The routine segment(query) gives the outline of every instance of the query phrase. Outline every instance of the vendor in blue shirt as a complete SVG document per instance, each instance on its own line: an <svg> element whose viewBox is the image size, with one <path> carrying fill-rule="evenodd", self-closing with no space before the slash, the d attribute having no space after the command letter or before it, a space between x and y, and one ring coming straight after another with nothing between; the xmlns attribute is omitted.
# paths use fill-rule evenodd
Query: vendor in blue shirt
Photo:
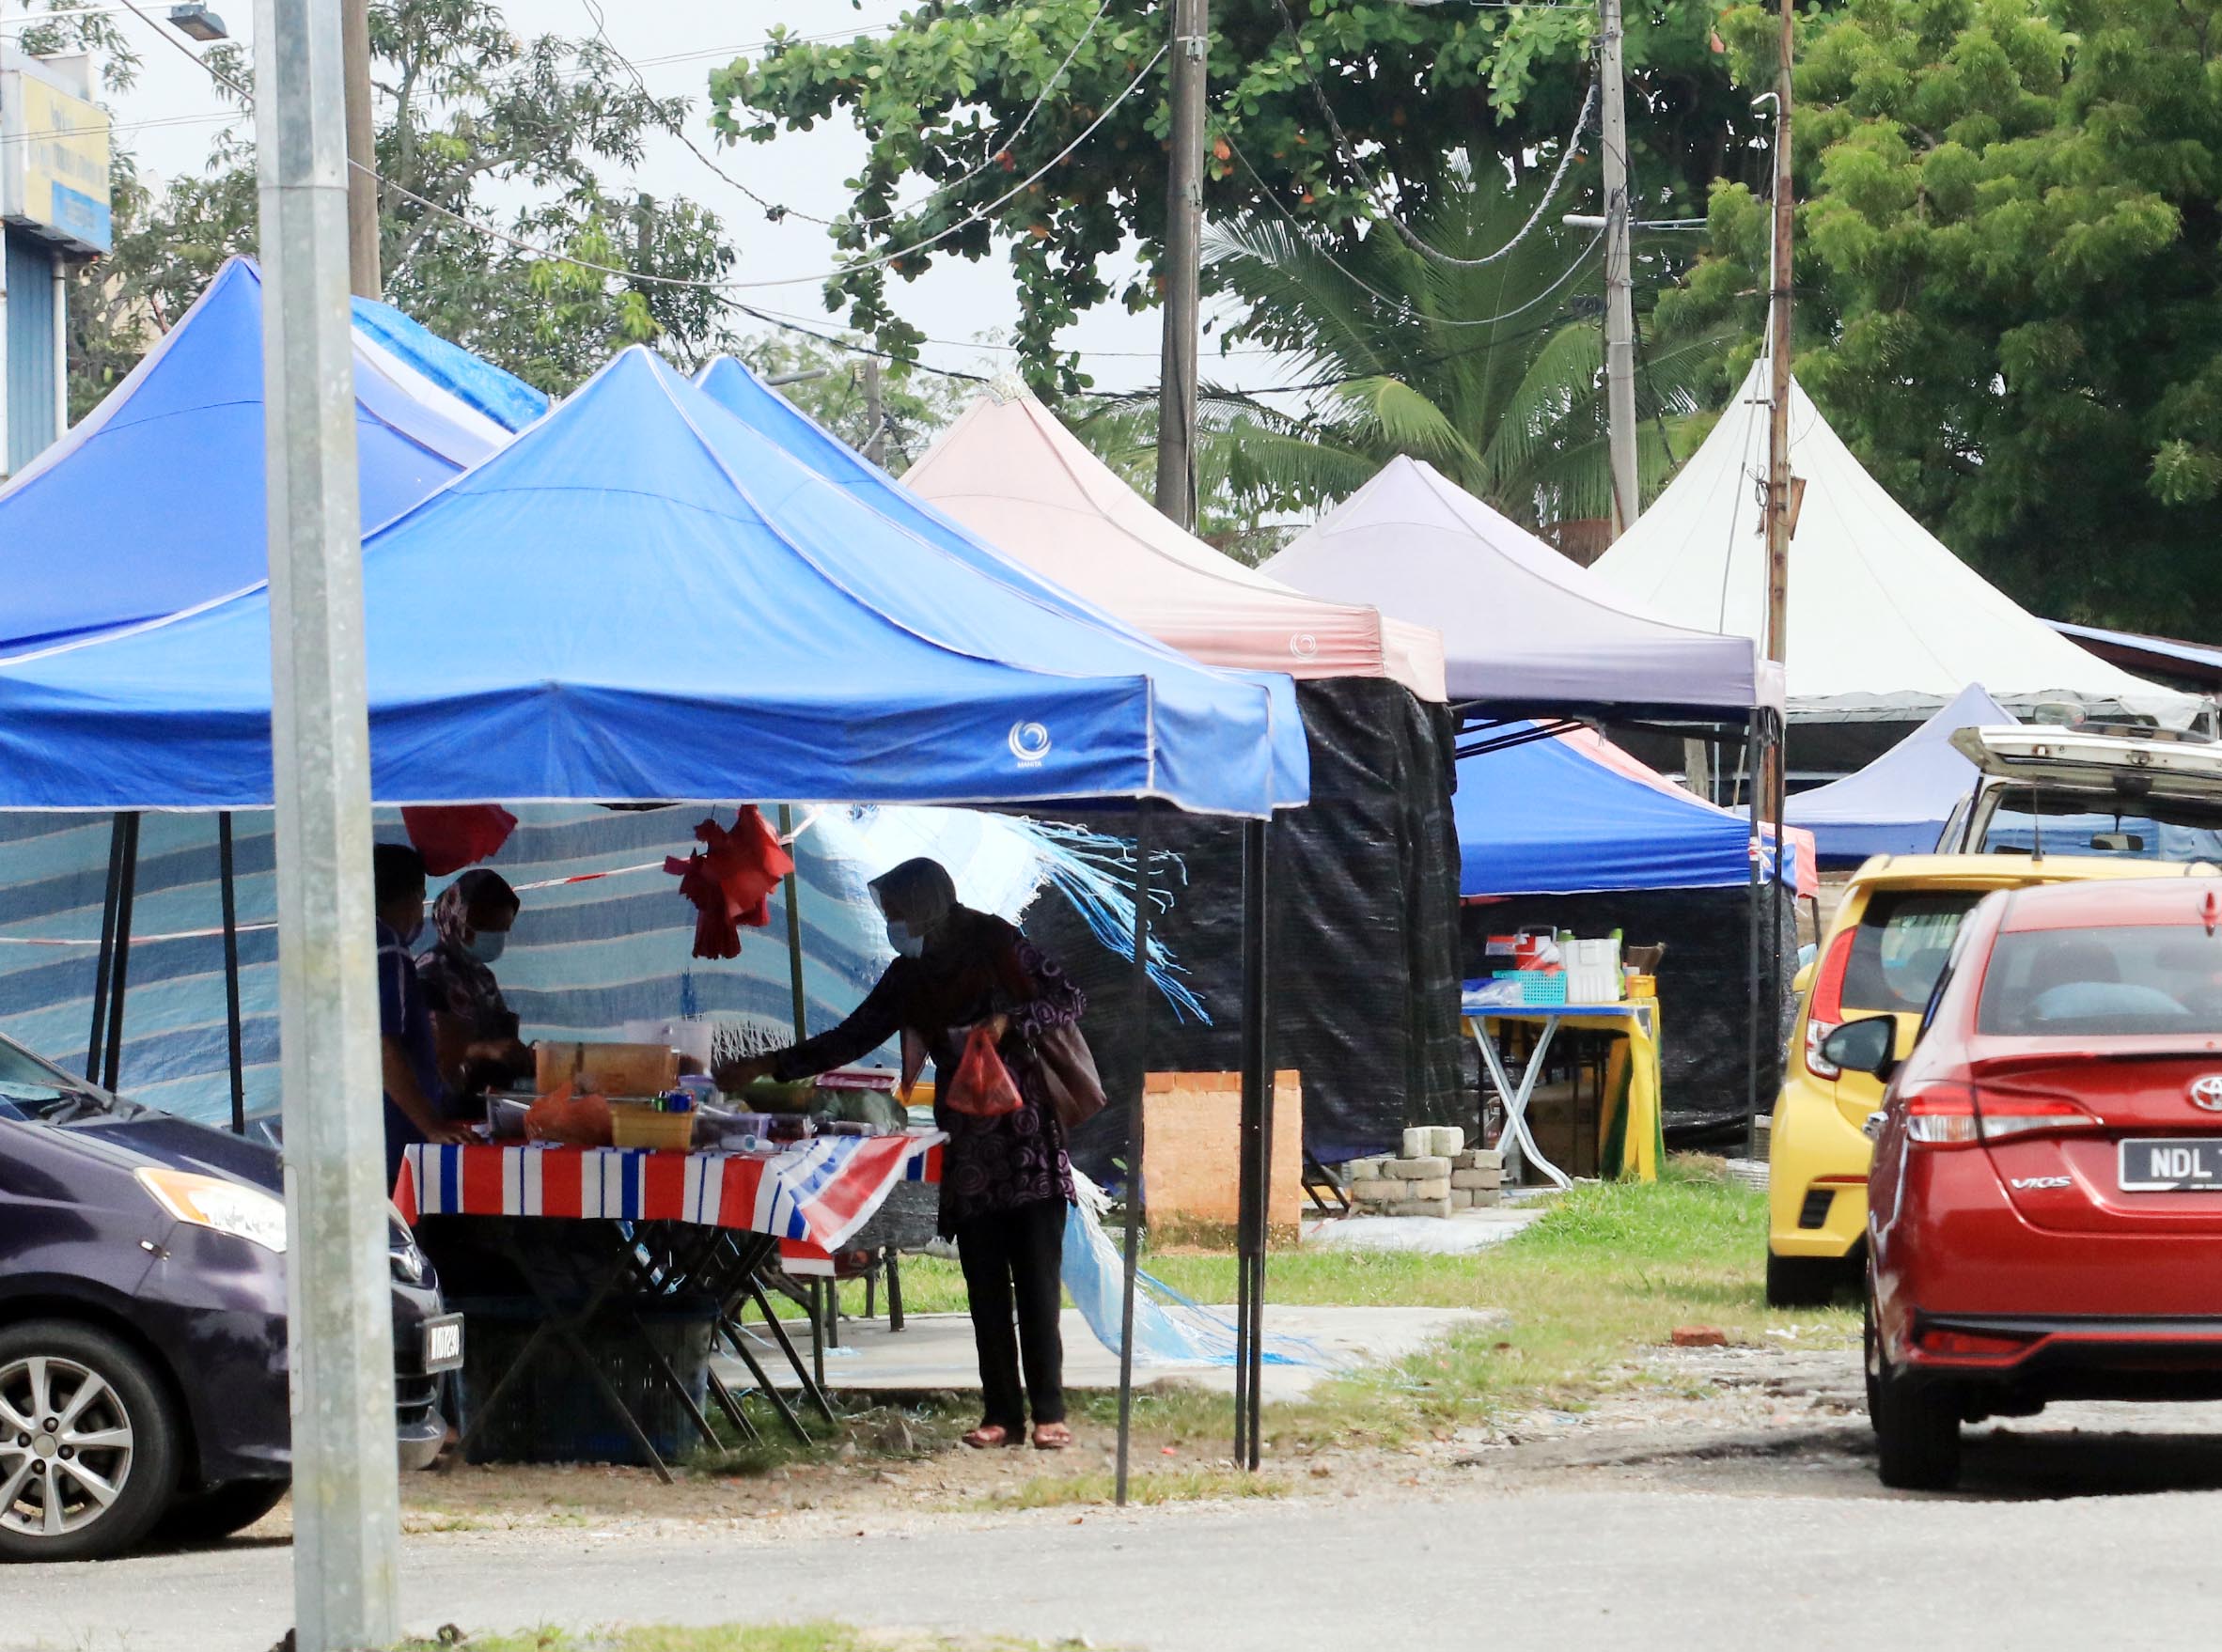
<svg viewBox="0 0 2222 1652"><path fill-rule="evenodd" d="M433 1025L410 950L424 927L428 871L418 851L405 845L383 843L374 846L373 861L387 1187L398 1179L403 1148L418 1143L453 1143L471 1139L467 1128L448 1116L448 1092L441 1078Z"/></svg>

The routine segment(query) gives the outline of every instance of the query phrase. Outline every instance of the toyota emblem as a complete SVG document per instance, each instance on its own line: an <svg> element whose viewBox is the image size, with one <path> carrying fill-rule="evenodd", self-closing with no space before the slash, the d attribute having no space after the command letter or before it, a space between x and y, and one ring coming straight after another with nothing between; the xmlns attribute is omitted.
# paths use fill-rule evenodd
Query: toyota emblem
<svg viewBox="0 0 2222 1652"><path fill-rule="evenodd" d="M2193 1081L2188 1087L2188 1099L2194 1106L2210 1113L2222 1113L2222 1073L2208 1073Z"/></svg>

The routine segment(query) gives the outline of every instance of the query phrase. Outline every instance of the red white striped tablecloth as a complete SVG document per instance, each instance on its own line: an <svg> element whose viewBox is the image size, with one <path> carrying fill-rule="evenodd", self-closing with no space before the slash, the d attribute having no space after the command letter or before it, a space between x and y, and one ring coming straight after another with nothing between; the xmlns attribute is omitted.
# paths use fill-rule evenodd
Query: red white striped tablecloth
<svg viewBox="0 0 2222 1652"><path fill-rule="evenodd" d="M526 1216L579 1220L674 1221L775 1235L800 1252L838 1252L901 1181L940 1181L943 1133L921 1131L894 1137L822 1137L773 1155L661 1151L528 1145L419 1145L407 1147L393 1197L406 1221L448 1214Z"/></svg>

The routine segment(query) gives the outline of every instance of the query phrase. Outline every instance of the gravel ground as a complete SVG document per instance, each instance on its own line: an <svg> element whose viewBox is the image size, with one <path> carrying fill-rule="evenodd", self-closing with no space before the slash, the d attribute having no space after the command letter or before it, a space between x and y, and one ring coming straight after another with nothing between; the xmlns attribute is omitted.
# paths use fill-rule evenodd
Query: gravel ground
<svg viewBox="0 0 2222 1652"><path fill-rule="evenodd" d="M2070 1407L1975 1432L1964 1488L1946 1498L1889 1494L1875 1482L1854 1348L1777 1346L1654 1351L1638 1363L1649 1381L1584 1411L1533 1410L1392 1454L1331 1454L1267 1471L1278 1497L1118 1511L1092 1504L1012 1512L989 1506L1041 1476L1096 1467L1102 1453L958 1455L891 1470L836 1464L756 1481L693 1480L668 1489L630 1470L483 1470L415 1482L403 1587L414 1629L837 1617L877 1627L1011 1634L1175 1652L1283 1652L1363 1621L1369 1638L1412 1646L1680 1646L1872 1644L1877 1606L1942 1645L2185 1645L2209 1640L2220 1585L2184 1539L2222 1521L2222 1411L2181 1406ZM240 1540L117 1564L0 1571L0 1646L97 1652L265 1652L289 1620L284 1514ZM1293 1558L1317 1586L1291 1587Z"/></svg>

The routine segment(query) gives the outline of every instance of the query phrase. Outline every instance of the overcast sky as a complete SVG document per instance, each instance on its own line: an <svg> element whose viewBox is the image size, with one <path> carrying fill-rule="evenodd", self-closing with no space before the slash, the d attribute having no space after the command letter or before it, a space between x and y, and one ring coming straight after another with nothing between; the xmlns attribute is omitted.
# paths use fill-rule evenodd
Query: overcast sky
<svg viewBox="0 0 2222 1652"><path fill-rule="evenodd" d="M895 0L806 0L799 5L759 0L601 0L612 43L637 64L652 91L694 99L696 141L716 155L707 126L709 71L756 44L775 21L802 35L886 28L908 8ZM121 21L138 38L144 64L139 85L112 101L117 112L118 136L150 171L165 177L203 168L224 105L196 65L129 16ZM736 273L742 279L816 275L836 263L824 228L790 218L776 226L673 139L657 143L639 179L653 194L685 194L717 210L738 254ZM978 263L944 259L916 282L890 284L900 313L935 340L920 352L928 363L973 368L1011 359L965 342L1008 327L1015 312L1014 287L999 256ZM841 184L862 160L865 145L853 127L837 117L818 130L720 153L721 164L765 196L827 217L849 199ZM1126 388L1156 382L1157 313L1131 316L1114 303L1087 314L1069 331L1067 342L1091 353L1088 368L1105 387ZM507 16L519 34L589 35L595 23L586 0L508 0ZM828 325L816 281L745 293L750 304ZM254 0L211 0L237 39L252 39ZM1269 364L1253 358L1242 364L1247 374L1222 373L1245 383L1266 376ZM1124 261L1111 273L1115 290L1133 265ZM162 0L142 0L151 15L167 11Z"/></svg>

